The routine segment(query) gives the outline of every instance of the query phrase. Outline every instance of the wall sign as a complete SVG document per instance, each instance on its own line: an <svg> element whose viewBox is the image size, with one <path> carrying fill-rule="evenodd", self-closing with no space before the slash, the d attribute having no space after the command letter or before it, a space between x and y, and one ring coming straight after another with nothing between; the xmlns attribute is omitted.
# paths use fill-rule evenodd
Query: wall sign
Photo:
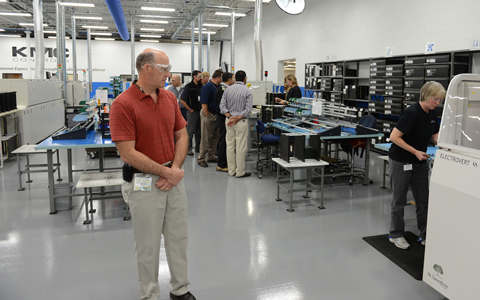
<svg viewBox="0 0 480 300"><path fill-rule="evenodd" d="M425 54L432 54L436 52L436 43L434 42L428 42L426 43Z"/></svg>
<svg viewBox="0 0 480 300"><path fill-rule="evenodd" d="M392 57L393 55L393 47L386 47L385 52L385 57Z"/></svg>
<svg viewBox="0 0 480 300"><path fill-rule="evenodd" d="M472 50L476 50L480 49L480 37L476 38L474 38L471 40L470 49Z"/></svg>

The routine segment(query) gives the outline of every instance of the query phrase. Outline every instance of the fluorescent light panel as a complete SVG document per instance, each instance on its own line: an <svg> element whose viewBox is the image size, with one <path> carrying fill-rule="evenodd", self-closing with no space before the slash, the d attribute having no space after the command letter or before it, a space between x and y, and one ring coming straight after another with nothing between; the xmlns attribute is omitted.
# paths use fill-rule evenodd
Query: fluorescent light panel
<svg viewBox="0 0 480 300"><path fill-rule="evenodd" d="M91 32L91 35L95 35L106 36L112 36L112 33L100 32Z"/></svg>
<svg viewBox="0 0 480 300"><path fill-rule="evenodd" d="M96 6L92 3L82 3L66 2L60 2L58 3L62 6L80 7L94 7Z"/></svg>
<svg viewBox="0 0 480 300"><path fill-rule="evenodd" d="M208 33L212 34L216 34L216 32L210 31L202 31L202 34L208 34ZM194 31L194 33L199 33L199 31Z"/></svg>
<svg viewBox="0 0 480 300"><path fill-rule="evenodd" d="M182 44L191 44L191 42L182 42ZM195 45L198 45L198 42L194 42Z"/></svg>
<svg viewBox="0 0 480 300"><path fill-rule="evenodd" d="M73 18L77 19L92 20L103 20L103 18L102 17L98 17L84 16L76 16Z"/></svg>
<svg viewBox="0 0 480 300"><path fill-rule="evenodd" d="M140 42L148 42L155 43L159 43L159 41L157 40L140 40Z"/></svg>
<svg viewBox="0 0 480 300"><path fill-rule="evenodd" d="M26 17L33 16L29 13L26 13L12 12L0 12L0 15L9 16L28 16Z"/></svg>
<svg viewBox="0 0 480 300"><path fill-rule="evenodd" d="M34 26L34 23L19 23L19 25L24 26ZM48 25L47 24L43 24L43 27L47 27Z"/></svg>
<svg viewBox="0 0 480 300"><path fill-rule="evenodd" d="M173 12L176 10L173 8L167 8L151 7L141 7L142 10L151 11L160 11L169 12Z"/></svg>
<svg viewBox="0 0 480 300"><path fill-rule="evenodd" d="M54 31L43 31L43 33L51 34L55 34L58 32Z"/></svg>
<svg viewBox="0 0 480 300"><path fill-rule="evenodd" d="M140 30L145 31L158 31L162 32L166 30L165 29L151 28L140 28Z"/></svg>
<svg viewBox="0 0 480 300"><path fill-rule="evenodd" d="M161 38L161 35L146 35L140 34L140 37L153 38Z"/></svg>
<svg viewBox="0 0 480 300"><path fill-rule="evenodd" d="M217 12L214 14L218 15L227 16L231 16L231 13L229 12ZM238 17L245 17L246 15L247 14L239 13L235 13L235 16Z"/></svg>
<svg viewBox="0 0 480 300"><path fill-rule="evenodd" d="M95 38L95 40L109 41L113 41L116 39L112 38Z"/></svg>
<svg viewBox="0 0 480 300"><path fill-rule="evenodd" d="M230 25L222 24L210 24L204 23L203 26L210 27L224 27L224 28L229 26Z"/></svg>
<svg viewBox="0 0 480 300"><path fill-rule="evenodd" d="M151 23L164 24L168 24L168 21L160 20L140 20L141 23Z"/></svg>
<svg viewBox="0 0 480 300"><path fill-rule="evenodd" d="M85 25L83 26L82 27L82 28L86 28L97 29L108 29L108 27L106 26L95 26Z"/></svg>
<svg viewBox="0 0 480 300"><path fill-rule="evenodd" d="M54 36L50 36L47 38L51 39L55 39L58 37ZM65 39L69 39L71 38L66 36Z"/></svg>
<svg viewBox="0 0 480 300"><path fill-rule="evenodd" d="M263 3L268 3L272 0L263 0ZM244 1L255 2L255 0L254 0L246 0Z"/></svg>
<svg viewBox="0 0 480 300"><path fill-rule="evenodd" d="M21 35L12 35L4 34L0 34L0 37L21 37Z"/></svg>

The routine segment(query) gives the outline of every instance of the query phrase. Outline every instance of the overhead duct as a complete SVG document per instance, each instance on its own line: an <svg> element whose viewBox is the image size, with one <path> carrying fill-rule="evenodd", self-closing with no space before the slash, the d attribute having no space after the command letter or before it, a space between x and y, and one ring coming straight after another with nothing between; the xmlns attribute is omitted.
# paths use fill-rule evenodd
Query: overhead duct
<svg viewBox="0 0 480 300"><path fill-rule="evenodd" d="M130 39L130 37L127 26L121 2L120 0L105 0L105 1L114 21L118 31L122 39L126 41Z"/></svg>
<svg viewBox="0 0 480 300"><path fill-rule="evenodd" d="M43 21L42 4L42 0L33 0L34 24L35 46L36 51L35 52L35 79L44 79L45 59L44 41L43 34Z"/></svg>
<svg viewBox="0 0 480 300"><path fill-rule="evenodd" d="M179 27L176 31L172 36L171 39L174 40L178 40L178 39L182 33L186 30L187 26L191 24L191 23L195 18L202 10L204 7L209 5L209 3L213 0L202 0L192 11L187 17L187 19L182 22Z"/></svg>
<svg viewBox="0 0 480 300"><path fill-rule="evenodd" d="M254 33L255 50L256 64L256 81L263 81L263 60L262 41L261 37L262 29L262 0L256 0L255 4Z"/></svg>

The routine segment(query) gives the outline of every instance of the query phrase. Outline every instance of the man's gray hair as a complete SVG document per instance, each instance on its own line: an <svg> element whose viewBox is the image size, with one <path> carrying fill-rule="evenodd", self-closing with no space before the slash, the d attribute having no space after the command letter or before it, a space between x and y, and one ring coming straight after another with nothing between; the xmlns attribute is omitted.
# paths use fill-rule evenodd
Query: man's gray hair
<svg viewBox="0 0 480 300"><path fill-rule="evenodd" d="M138 73L140 73L141 69L142 69L143 65L151 63L153 63L155 59L155 55L154 52L149 51L147 52L143 52L138 55L136 61L136 68Z"/></svg>

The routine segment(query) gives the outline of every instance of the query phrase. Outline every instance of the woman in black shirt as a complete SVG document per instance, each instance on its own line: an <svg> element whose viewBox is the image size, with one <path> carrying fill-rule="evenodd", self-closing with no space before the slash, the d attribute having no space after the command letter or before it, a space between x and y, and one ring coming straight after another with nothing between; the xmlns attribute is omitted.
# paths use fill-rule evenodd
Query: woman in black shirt
<svg viewBox="0 0 480 300"><path fill-rule="evenodd" d="M406 109L402 114L391 134L390 139L393 143L389 151L390 179L393 192L391 207L391 222L389 240L400 249L408 249L410 245L403 236L405 227L404 216L404 210L408 190L410 186L416 204L417 226L420 232L419 242L425 246L427 219L428 200L429 196L428 167L426 162L429 156L426 152L429 141L437 143L439 128L437 116L434 110L445 96L446 92L443 86L437 82L429 82L424 84L420 92L420 100Z"/></svg>
<svg viewBox="0 0 480 300"><path fill-rule="evenodd" d="M285 76L284 82L289 88L289 89L286 96L286 100L281 99L277 97L275 100L278 103L285 105L288 103L289 99L296 98L302 98L302 93L297 81L296 77L292 74L288 74L290 75Z"/></svg>

